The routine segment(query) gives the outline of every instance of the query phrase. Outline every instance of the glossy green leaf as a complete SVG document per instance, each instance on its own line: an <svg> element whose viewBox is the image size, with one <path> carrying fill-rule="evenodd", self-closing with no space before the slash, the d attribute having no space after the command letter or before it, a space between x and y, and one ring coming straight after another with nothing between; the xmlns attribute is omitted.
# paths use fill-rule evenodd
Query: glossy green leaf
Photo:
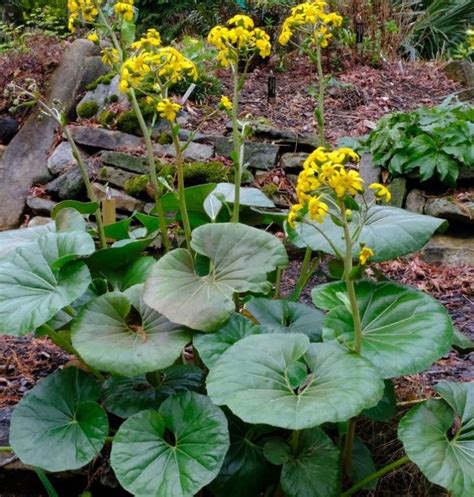
<svg viewBox="0 0 474 497"><path fill-rule="evenodd" d="M318 310L301 303L289 302L286 300L274 300L262 298L253 298L246 304L246 308L259 323L266 328L274 332L285 333L283 332L298 333L302 333L308 336L312 342L317 342L321 341L322 330L321 330L324 314Z"/></svg>
<svg viewBox="0 0 474 497"><path fill-rule="evenodd" d="M443 383L438 384L435 388L444 400L429 400L417 406L408 412L400 421L398 433L408 457L416 464L430 481L445 488L455 497L473 497L474 490L474 383Z"/></svg>
<svg viewBox="0 0 474 497"><path fill-rule="evenodd" d="M235 185L230 183L219 183L213 191L208 196L204 202L204 209L211 220L216 220L223 206L223 202L228 203L234 203L235 189ZM275 207L274 203L260 190L258 188L242 187L240 190L240 197L239 201L241 206L247 206L263 208L271 208Z"/></svg>
<svg viewBox="0 0 474 497"><path fill-rule="evenodd" d="M114 438L111 456L111 463L117 477L122 486L136 497L192 497L203 487L211 482L218 474L229 446L229 438L226 419L222 411L211 403L207 397L189 391L172 397L165 401L157 411L143 411L129 418L122 424Z"/></svg>
<svg viewBox="0 0 474 497"><path fill-rule="evenodd" d="M453 336L453 326L450 318L443 305L430 296L412 288L389 282L376 282L362 281L356 284L356 291L361 316L362 338L361 354L377 367L384 378L390 378L419 372L424 370L450 350ZM354 326L351 312L344 304L332 309L327 315L323 325L324 339L329 340L337 338L351 345L354 337Z"/></svg>
<svg viewBox="0 0 474 497"><path fill-rule="evenodd" d="M101 274L101 271L113 270L125 267L129 265L143 254L143 252L157 237L153 235L143 239L129 240L123 240L115 242L112 246L98 250L90 257L85 261L91 270L96 273Z"/></svg>
<svg viewBox="0 0 474 497"><path fill-rule="evenodd" d="M358 243L363 243L372 248L375 254L371 261L376 262L388 260L420 250L438 229L446 222L437 218L417 214L406 210L388 206L379 206L375 205L369 209L366 222L361 232ZM309 247L316 251L321 251L332 255L336 255L327 238L341 254L345 252L344 232L342 228L333 223L328 216L322 224L314 223L299 223L294 231L288 227L288 235L291 241L298 247ZM357 229L359 222L359 212L353 212L353 221L351 225L351 234ZM355 243L354 252L354 257L358 257L359 245Z"/></svg>
<svg viewBox="0 0 474 497"><path fill-rule="evenodd" d="M267 486L276 480L277 476L276 470L263 455L263 446L268 428L257 425L248 425L230 413L229 418L230 446L218 476L209 486L212 493L217 497L259 497Z"/></svg>
<svg viewBox="0 0 474 497"><path fill-rule="evenodd" d="M130 233L130 228L133 218L130 217L104 226L104 232L106 237L115 240L126 240L131 238Z"/></svg>
<svg viewBox="0 0 474 497"><path fill-rule="evenodd" d="M339 476L340 472L339 451L330 439L319 426L311 429L303 430L299 434L297 446L294 450L288 445L271 442L265 445L265 453L268 458L276 461L280 459L282 463L281 477L280 481L285 497L337 497L339 493Z"/></svg>
<svg viewBox="0 0 474 497"><path fill-rule="evenodd" d="M313 427L326 422L344 421L356 415L365 408L375 406L383 395L383 383L374 367L362 357L346 350L337 343L311 344L307 336L300 334L275 334L247 336L228 349L211 369L207 381L208 396L218 405L227 405L232 412L248 423L261 423L296 430ZM290 377L291 370L303 360L307 366L306 378L296 387Z"/></svg>
<svg viewBox="0 0 474 497"><path fill-rule="evenodd" d="M135 260L130 264L117 269L113 269L107 268L102 270L101 274L106 277L107 281L111 284L114 290L119 291L124 291L136 285L145 283L153 265L156 261L152 256L142 256Z"/></svg>
<svg viewBox="0 0 474 497"><path fill-rule="evenodd" d="M372 408L365 410L362 414L367 417L373 420L381 422L386 422L392 419L396 415L397 411L397 399L395 389L392 380L385 380L384 394L382 398L377 405Z"/></svg>
<svg viewBox="0 0 474 497"><path fill-rule="evenodd" d="M364 444L360 438L356 435L354 439L351 464L349 475L353 483L356 483L362 480L376 471L376 468L369 448ZM373 480L363 487L366 490L372 490L376 488L378 479Z"/></svg>
<svg viewBox="0 0 474 497"><path fill-rule="evenodd" d="M462 350L470 350L474 349L474 341L455 328L454 330L453 341L453 346L458 348Z"/></svg>
<svg viewBox="0 0 474 497"><path fill-rule="evenodd" d="M113 376L106 381L103 386L103 393L105 405L109 411L118 416L126 418L143 410L150 409L157 409L162 402L171 396L184 391L196 391L201 387L203 379L203 373L198 367L191 365L174 365L161 371L150 373L153 377L153 384L149 381L148 375L142 375L132 378Z"/></svg>
<svg viewBox="0 0 474 497"><path fill-rule="evenodd" d="M49 471L61 471L77 469L89 463L101 451L108 433L108 422L106 413L97 402L100 392L96 381L80 369L68 368L56 372L40 382L20 402L14 410L11 421L10 444L23 463L42 468Z"/></svg>
<svg viewBox="0 0 474 497"><path fill-rule="evenodd" d="M133 376L152 371L163 369L172 365L180 355L184 347L191 339L190 333L181 326L170 322L164 317L144 304L141 296L129 295L118 292L111 292L96 298L84 307L72 325L72 343L86 362L97 369L125 376ZM132 307L140 315L139 319L130 319Z"/></svg>
<svg viewBox="0 0 474 497"><path fill-rule="evenodd" d="M86 222L82 214L75 209L71 208L63 208L56 216L55 221L56 227L58 232L86 231Z"/></svg>
<svg viewBox="0 0 474 497"><path fill-rule="evenodd" d="M196 253L209 258L211 266L208 274L202 276L197 272L192 254L187 249L177 249L167 254L156 263L146 284L144 297L147 304L173 321L201 331L212 331L218 329L230 316L234 310L233 294L246 292L267 293L271 290L271 285L267 280L267 274L276 268L286 266L288 261L285 249L280 240L270 234L248 226L232 223L202 225L194 231L191 246Z"/></svg>
<svg viewBox="0 0 474 497"><path fill-rule="evenodd" d="M70 304L83 295L92 281L89 271L83 262L71 260L80 255L86 255L94 250L94 244L90 236L85 233L71 232L69 233L49 233L28 244L22 246L0 262L0 332L15 335L22 335L33 331L53 318L61 309Z"/></svg>
<svg viewBox="0 0 474 497"><path fill-rule="evenodd" d="M21 246L32 242L48 233L56 231L55 223L50 222L44 225L37 226L28 228L24 228L0 232L0 258L3 258L14 251Z"/></svg>
<svg viewBox="0 0 474 497"><path fill-rule="evenodd" d="M197 350L201 359L208 368L213 367L217 361L226 350L241 339L251 335L264 333L266 331L261 327L256 325L249 319L235 312L224 326L214 333L198 334L193 337L193 344Z"/></svg>
<svg viewBox="0 0 474 497"><path fill-rule="evenodd" d="M82 214L94 214L99 207L99 204L95 202L82 202L75 200L65 200L56 204L51 213L51 218L56 219L57 214L62 210L67 208L71 208L77 211Z"/></svg>
<svg viewBox="0 0 474 497"><path fill-rule="evenodd" d="M215 189L216 185L215 183L209 183L185 188L185 193L186 205L192 228L200 226L207 223L208 219L204 209L204 203L209 194ZM177 215L174 217L180 221L180 213L179 200L176 192L169 192L162 196L161 200L163 207L166 213L173 212Z"/></svg>

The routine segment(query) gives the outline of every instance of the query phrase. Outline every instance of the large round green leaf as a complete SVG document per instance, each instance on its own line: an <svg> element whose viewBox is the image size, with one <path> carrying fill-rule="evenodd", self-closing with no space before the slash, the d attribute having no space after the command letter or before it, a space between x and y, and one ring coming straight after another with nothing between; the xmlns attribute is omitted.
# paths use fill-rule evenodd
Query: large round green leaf
<svg viewBox="0 0 474 497"><path fill-rule="evenodd" d="M300 431L297 447L293 449L286 443L277 443L278 440L268 442L264 449L267 458L282 461L281 485L286 497L337 497L339 493L339 480L340 474L339 451L330 439L320 427Z"/></svg>
<svg viewBox="0 0 474 497"><path fill-rule="evenodd" d="M365 408L374 406L382 398L384 385L376 370L367 360L345 349L337 343L310 344L307 336L300 334L278 334L251 335L241 340L226 351L211 370L207 379L207 388L210 398L218 405L226 405L238 416L248 423L261 423L296 430L313 427L323 423L344 421L356 415Z"/></svg>
<svg viewBox="0 0 474 497"><path fill-rule="evenodd" d="M49 471L60 471L76 469L88 464L101 450L108 434L108 424L107 415L97 402L100 394L100 390L94 379L81 370L74 368L68 368L61 371L57 371L41 382L20 401L13 413L11 421L10 444L23 463L42 468Z"/></svg>
<svg viewBox="0 0 474 497"><path fill-rule="evenodd" d="M143 410L150 409L157 409L161 403L169 397L183 391L196 391L201 387L203 379L203 373L201 369L192 365L174 365L162 371L152 373L153 385L147 375L142 375L132 378L113 376L104 383L102 391L107 410L118 416L126 418Z"/></svg>
<svg viewBox="0 0 474 497"><path fill-rule="evenodd" d="M203 207L208 216L214 221L216 220L223 206L223 203L234 203L235 199L235 185L230 183L219 183L213 191L208 196L204 202ZM240 206L248 206L266 208L275 208L274 204L262 191L257 188L245 187L240 188L240 198L239 200Z"/></svg>
<svg viewBox="0 0 474 497"><path fill-rule="evenodd" d="M359 237L358 242L363 243L372 248L375 254L371 261L385 261L420 250L429 240L437 229L447 222L443 220L410 212L406 210L388 206L382 206L374 205L369 209L366 220ZM342 227L335 224L328 215L321 225L315 222L299 223L294 231L288 227L288 234L292 242L299 247L309 247L316 251L321 251L332 255L336 255L327 238L342 255L345 250L344 232ZM351 226L351 233L355 232L359 225L360 212L354 211ZM354 248L354 256L358 257L359 246L357 243Z"/></svg>
<svg viewBox="0 0 474 497"><path fill-rule="evenodd" d="M267 486L277 481L278 474L275 467L270 464L263 454L263 447L269 428L261 425L248 425L235 416L228 414L230 438L230 446L218 476L210 485L211 493L217 497L259 497Z"/></svg>
<svg viewBox="0 0 474 497"><path fill-rule="evenodd" d="M392 283L361 281L356 284L356 291L361 316L362 336L361 354L369 360L377 367L384 378L390 378L408 374L413 374L424 370L449 351L453 337L453 326L450 318L444 307L432 297L415 289ZM349 344L353 343L354 331L352 315L347 306L342 303L328 313L323 325L325 341L338 338ZM337 282L334 288L341 288Z"/></svg>
<svg viewBox="0 0 474 497"><path fill-rule="evenodd" d="M86 305L72 324L72 343L86 362L97 369L125 376L133 376L152 371L163 369L173 364L191 338L190 333L181 326L170 322L164 317L144 304L140 295L135 299L119 292L112 292L98 297ZM130 316L133 306L141 318L133 320Z"/></svg>
<svg viewBox="0 0 474 497"><path fill-rule="evenodd" d="M21 246L32 242L48 233L56 231L56 227L54 221L46 224L32 227L12 230L0 232L0 259L11 253Z"/></svg>
<svg viewBox="0 0 474 497"><path fill-rule="evenodd" d="M415 407L404 416L400 422L398 433L408 456L422 471L430 481L445 488L456 497L472 497L474 493L474 383L440 383L435 388L444 400L430 400Z"/></svg>
<svg viewBox="0 0 474 497"><path fill-rule="evenodd" d="M171 252L158 261L154 267L145 287L145 303L173 321L201 331L214 331L228 319L235 308L233 294L245 292L268 293L272 286L267 280L267 275L277 267L284 267L288 261L285 249L281 241L272 235L258 229L235 223L207 224L194 230L191 244L194 251L210 260L209 273L202 277L195 267L193 255L187 249L178 249Z"/></svg>
<svg viewBox="0 0 474 497"><path fill-rule="evenodd" d="M322 330L321 330L324 314L318 310L301 303L289 302L286 300L276 300L261 298L253 298L246 304L246 308L261 325L274 332L281 332L302 333L308 336L312 342L317 342L321 341Z"/></svg>
<svg viewBox="0 0 474 497"><path fill-rule="evenodd" d="M137 497L192 497L203 487L212 481L218 474L229 446L229 438L226 419L222 411L211 403L207 397L190 392L171 397L163 403L158 411L143 411L129 418L122 424L114 438L111 456L111 463L117 477L123 487Z"/></svg>
<svg viewBox="0 0 474 497"><path fill-rule="evenodd" d="M22 246L0 262L0 333L20 335L33 331L54 317L61 309L70 304L83 295L91 282L90 272L83 262L70 260L82 255L86 255L95 249L90 236L85 233L75 232L67 233L49 233L28 244Z"/></svg>
<svg viewBox="0 0 474 497"><path fill-rule="evenodd" d="M235 313L231 317L227 323L215 333L198 334L193 337L193 343L205 365L209 368L213 367L217 361L226 350L241 339L251 335L264 333L266 331L261 327L256 325L249 319L239 314Z"/></svg>

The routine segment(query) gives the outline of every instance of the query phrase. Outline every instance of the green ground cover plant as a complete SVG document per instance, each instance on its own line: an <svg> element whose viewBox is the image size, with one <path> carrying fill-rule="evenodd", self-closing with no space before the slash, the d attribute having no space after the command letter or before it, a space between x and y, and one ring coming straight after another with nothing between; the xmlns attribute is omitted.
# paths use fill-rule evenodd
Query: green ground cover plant
<svg viewBox="0 0 474 497"><path fill-rule="evenodd" d="M429 295L409 287L368 277L370 262L386 261L419 250L445 222L389 206L390 193L383 184L365 185L356 168L359 158L353 150L317 148L304 163L297 184L298 201L289 212L279 213L260 190L240 186L247 126L239 120L239 93L245 81L245 67L257 55L269 54L269 41L248 16L239 15L212 29L210 40L219 50L219 60L233 72L234 94L221 100L220 107L234 122L234 183L207 184L184 188L183 150L176 118L181 106L168 91L172 82L193 73L193 63L171 47L164 47L156 30L135 41L133 34L134 9L131 0L116 3L111 13L90 0L72 4L71 28L81 21L95 24L92 39L107 38L114 44L102 54L121 77L120 88L129 97L146 141L155 210L106 225L82 160L69 135L60 105L51 108L39 99L39 105L67 131L91 201L65 201L54 207L52 224L0 233L0 333L20 336L30 333L45 335L77 359L76 365L55 372L32 389L13 411L9 448L25 463L34 467L51 492L46 473L84 468L110 444L110 463L121 486L136 497L191 497L198 494L220 496L346 497L373 486L377 479L412 460L432 482L445 488L456 497L471 497L474 491L474 383L439 383L436 388L439 397L421 402L401 419L398 432L406 454L385 467L375 469L371 455L356 434L359 418L391 420L397 408L392 379L424 370L462 340L444 307ZM143 118L136 96L145 96L169 125L176 152L177 189L157 175L150 130ZM283 299L280 290L281 275L289 261L285 244L270 231L269 222L282 224L288 241L306 253L293 294ZM319 262L319 253L332 255L340 280L312 288L314 307L297 302ZM154 94L142 95L142 80L150 75L157 79ZM305 7L312 16L326 16L321 2L311 2ZM178 224L184 236L172 243L167 229ZM157 253L149 248L158 241L162 247ZM368 190L375 192L375 201L366 199Z"/></svg>
<svg viewBox="0 0 474 497"><path fill-rule="evenodd" d="M379 122L375 130L371 132L365 140L361 140L362 146L367 148L373 154L374 164L385 168L394 176L399 176L414 173L422 182L434 177L451 186L455 186L459 173L459 167L474 168L474 115L472 106L454 101L448 101L437 107L431 108L422 107L411 112L399 112L385 116Z"/></svg>

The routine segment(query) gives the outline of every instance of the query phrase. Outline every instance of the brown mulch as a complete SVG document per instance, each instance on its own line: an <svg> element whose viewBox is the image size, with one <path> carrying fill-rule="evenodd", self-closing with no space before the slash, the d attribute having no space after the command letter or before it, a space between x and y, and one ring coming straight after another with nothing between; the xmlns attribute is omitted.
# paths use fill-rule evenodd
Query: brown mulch
<svg viewBox="0 0 474 497"><path fill-rule="evenodd" d="M59 64L67 42L65 42L55 37L39 34L27 36L23 49L12 49L0 56L0 113L7 113L11 103L11 99L3 94L7 85L13 81L19 86L27 86L27 80L32 79L36 81L39 90L43 95L47 87L50 76L54 70ZM27 114L28 108L25 112L21 112L19 117L23 117Z"/></svg>
<svg viewBox="0 0 474 497"><path fill-rule="evenodd" d="M344 70L343 74L333 75L338 82L351 85L347 88L336 86L329 88L325 99L327 138L332 142L343 136L358 136L369 132L375 125L378 119L388 113L396 111L406 111L423 105L430 106L438 104L447 96L460 90L460 86L446 78L439 64L422 62L400 62L388 63L379 68L357 64ZM313 114L316 99L308 94L308 88L317 84L317 78L305 57L292 56L290 66L286 72L274 72L277 79L277 98L274 104L267 103L267 85L268 77L273 68L271 63L267 66L260 67L250 74L241 95L241 115L257 120L262 119L269 122L277 128L303 133L313 132L315 124ZM228 119L224 113L220 113L205 124L202 131L220 134L225 130ZM194 108L192 126L199 124L208 111L217 104L219 97L212 97L208 102L210 107ZM229 71L218 69L217 74L223 80L225 94L231 95L231 80Z"/></svg>
<svg viewBox="0 0 474 497"><path fill-rule="evenodd" d="M0 339L0 408L16 404L28 390L34 387L37 382L50 374L68 361L71 358L47 338L33 338L32 336L14 337L2 335Z"/></svg>

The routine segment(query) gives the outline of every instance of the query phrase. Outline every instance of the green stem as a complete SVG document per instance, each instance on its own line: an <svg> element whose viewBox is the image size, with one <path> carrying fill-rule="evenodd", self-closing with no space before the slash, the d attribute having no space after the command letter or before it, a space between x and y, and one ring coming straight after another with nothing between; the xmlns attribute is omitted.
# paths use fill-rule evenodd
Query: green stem
<svg viewBox="0 0 474 497"><path fill-rule="evenodd" d="M320 145L323 146L325 145L325 133L324 102L324 98L325 86L323 70L322 65L322 54L320 46L318 42L316 53L316 64L318 73L319 93L318 97L319 117L318 121Z"/></svg>
<svg viewBox="0 0 474 497"><path fill-rule="evenodd" d="M161 190L157 174L154 155L153 144L151 138L151 133L147 126L137 100L134 89L130 89L129 92L132 107L136 115L145 141L150 178L154 192L155 198L155 205L159 220L159 224L164 248L167 253L170 249L170 244L164 210L161 200Z"/></svg>
<svg viewBox="0 0 474 497"><path fill-rule="evenodd" d="M37 475L44 487L47 492L49 497L59 497L53 486L46 475L42 469L35 467L34 469Z"/></svg>
<svg viewBox="0 0 474 497"><path fill-rule="evenodd" d="M173 143L176 151L176 162L178 181L178 193L180 209L186 241L187 250L191 251L191 228L186 203L184 177L184 164L182 152L177 134L173 131L172 135L173 139Z"/></svg>
<svg viewBox="0 0 474 497"><path fill-rule="evenodd" d="M308 246L305 251L304 259L303 260L298 279L296 283L294 291L290 298L291 301L297 301L301 294L304 289L305 283L307 280L307 275L309 266L311 262L312 254L312 249Z"/></svg>
<svg viewBox="0 0 474 497"><path fill-rule="evenodd" d="M242 147L242 137L239 128L238 118L239 96L239 84L238 61L233 70L233 96L232 119L233 140L234 152L235 187L234 200L234 204L232 222L237 223L239 222L240 199L240 194L242 175L243 158Z"/></svg>
<svg viewBox="0 0 474 497"><path fill-rule="evenodd" d="M357 299L354 282L351 276L353 267L352 262L352 254L353 244L350 231L349 224L344 214L345 210L344 200L340 200L339 205L341 211L343 222L345 243L346 247L344 261L344 278L350 303L354 329L354 334L353 351L360 355L362 340L362 336L360 312ZM348 426L348 432L346 436L343 457L343 469L346 475L349 471L352 463L352 455L354 442L356 422L355 419L350 419Z"/></svg>
<svg viewBox="0 0 474 497"><path fill-rule="evenodd" d="M88 171L85 165L80 152L67 126L61 126L64 134L72 149L74 157L79 167L81 174L81 176L86 188L87 194L91 202L97 203L98 207L95 213L96 222L100 245L101 248L106 248L107 246L105 234L102 220L102 216L99 202L90 181Z"/></svg>
<svg viewBox="0 0 474 497"><path fill-rule="evenodd" d="M290 441L290 445L296 455L298 449L299 441L299 436L300 432L298 430L294 430L292 433Z"/></svg>
<svg viewBox="0 0 474 497"><path fill-rule="evenodd" d="M352 495L358 491L362 489L369 483L381 477L410 462L408 456L404 456L399 459L389 464L377 471L373 473L357 483L349 489L341 494L340 497L348 497Z"/></svg>
<svg viewBox="0 0 474 497"><path fill-rule="evenodd" d="M11 447L7 446L0 446L0 453L4 453L13 452L13 449Z"/></svg>
<svg viewBox="0 0 474 497"><path fill-rule="evenodd" d="M281 288L281 283L283 272L283 268L279 267L277 269L275 285L274 294L274 298L276 298L276 299L280 298Z"/></svg>

